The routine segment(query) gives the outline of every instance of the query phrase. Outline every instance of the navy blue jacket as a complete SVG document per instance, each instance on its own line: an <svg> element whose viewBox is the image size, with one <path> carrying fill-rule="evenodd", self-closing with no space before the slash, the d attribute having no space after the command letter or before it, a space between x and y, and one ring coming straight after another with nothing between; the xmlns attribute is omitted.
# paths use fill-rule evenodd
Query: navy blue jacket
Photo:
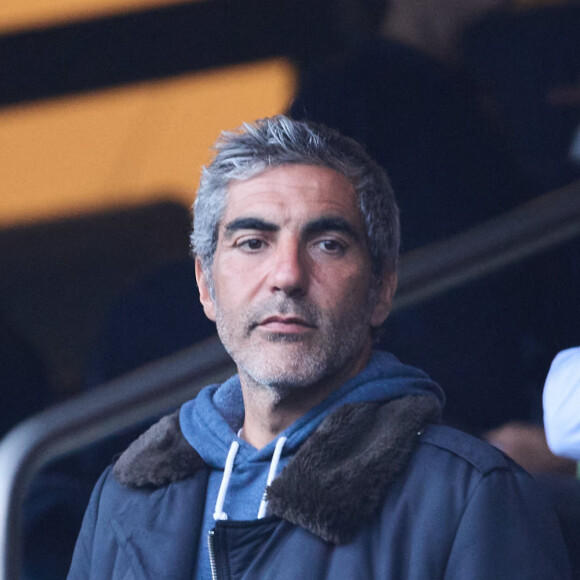
<svg viewBox="0 0 580 580"><path fill-rule="evenodd" d="M218 577L236 579L339 579L345 578L414 579L553 580L570 577L567 557L554 512L539 492L530 476L493 447L453 428L427 423L433 415L433 396L410 396L388 402L346 405L329 417L312 435L269 488L270 514L265 519L247 522L223 521L216 524L214 539ZM192 580L200 534L209 469L183 438L176 415L164 418L149 435L136 442L98 482L84 520L68 580L137 579Z"/></svg>

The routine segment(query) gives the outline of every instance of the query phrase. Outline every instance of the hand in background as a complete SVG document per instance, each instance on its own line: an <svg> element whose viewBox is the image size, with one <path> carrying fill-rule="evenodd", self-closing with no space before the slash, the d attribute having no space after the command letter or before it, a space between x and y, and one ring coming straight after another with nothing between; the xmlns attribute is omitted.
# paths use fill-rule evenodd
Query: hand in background
<svg viewBox="0 0 580 580"><path fill-rule="evenodd" d="M557 87L549 91L547 95L547 100L550 105L565 107L580 107L580 80L574 85L569 85Z"/></svg>
<svg viewBox="0 0 580 580"><path fill-rule="evenodd" d="M544 429L538 426L522 422L509 422L484 434L483 438L506 454L530 473L560 473L574 475L576 471L576 462L566 458L558 457L551 452L547 444Z"/></svg>

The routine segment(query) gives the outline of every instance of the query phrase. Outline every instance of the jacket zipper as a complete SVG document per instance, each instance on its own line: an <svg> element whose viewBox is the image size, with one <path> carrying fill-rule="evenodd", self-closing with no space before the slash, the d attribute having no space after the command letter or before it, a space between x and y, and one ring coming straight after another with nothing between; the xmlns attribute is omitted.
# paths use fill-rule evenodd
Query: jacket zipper
<svg viewBox="0 0 580 580"><path fill-rule="evenodd" d="M216 562L215 553L215 530L211 529L208 533L208 546L210 565L211 570L212 580L219 580L218 578Z"/></svg>

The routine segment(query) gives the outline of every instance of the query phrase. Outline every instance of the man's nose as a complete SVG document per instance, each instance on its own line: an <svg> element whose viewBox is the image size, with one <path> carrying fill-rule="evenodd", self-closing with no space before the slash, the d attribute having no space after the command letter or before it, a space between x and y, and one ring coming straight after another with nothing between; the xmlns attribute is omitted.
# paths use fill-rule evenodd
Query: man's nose
<svg viewBox="0 0 580 580"><path fill-rule="evenodd" d="M290 295L300 295L306 293L308 282L308 273L307 258L304 253L299 244L293 241L287 241L279 245L274 252L270 279L272 290L277 292L280 291Z"/></svg>

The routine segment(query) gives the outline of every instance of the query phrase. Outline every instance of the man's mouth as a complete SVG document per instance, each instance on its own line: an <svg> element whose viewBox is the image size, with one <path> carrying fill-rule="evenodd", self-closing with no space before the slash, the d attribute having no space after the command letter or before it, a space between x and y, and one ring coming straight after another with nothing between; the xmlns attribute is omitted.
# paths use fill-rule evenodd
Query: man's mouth
<svg viewBox="0 0 580 580"><path fill-rule="evenodd" d="M259 322L258 327L270 332L293 334L308 332L316 326L304 318L296 316L278 315L268 316Z"/></svg>

